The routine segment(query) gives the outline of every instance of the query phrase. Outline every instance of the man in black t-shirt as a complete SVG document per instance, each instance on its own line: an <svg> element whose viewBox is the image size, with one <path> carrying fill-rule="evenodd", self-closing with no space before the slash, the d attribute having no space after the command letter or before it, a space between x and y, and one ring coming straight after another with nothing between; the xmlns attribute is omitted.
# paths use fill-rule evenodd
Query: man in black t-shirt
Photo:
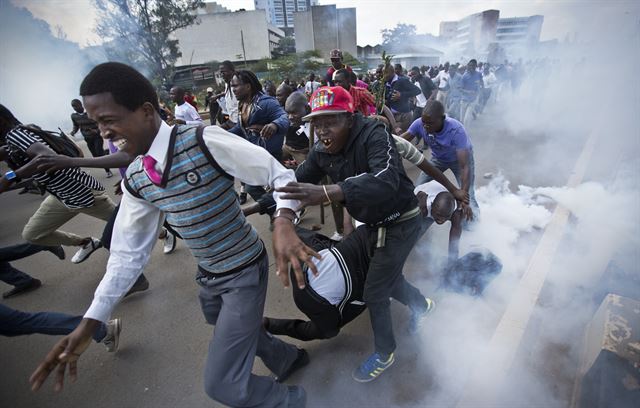
<svg viewBox="0 0 640 408"><path fill-rule="evenodd" d="M310 113L310 108L306 98L302 93L296 92L290 95L287 99L284 107L290 122L290 126L285 137L285 143L283 147L283 158L290 157L296 161L295 165L301 164L305 160L309 150L309 126L303 124L302 117Z"/></svg>
<svg viewBox="0 0 640 408"><path fill-rule="evenodd" d="M74 136L79 129L93 157L100 157L106 154L103 143L103 140L100 134L97 123L88 117L80 100L76 99L72 99L71 105L75 112L71 114L71 118L73 125L73 129L70 134ZM109 168L104 168L108 178L113 176Z"/></svg>

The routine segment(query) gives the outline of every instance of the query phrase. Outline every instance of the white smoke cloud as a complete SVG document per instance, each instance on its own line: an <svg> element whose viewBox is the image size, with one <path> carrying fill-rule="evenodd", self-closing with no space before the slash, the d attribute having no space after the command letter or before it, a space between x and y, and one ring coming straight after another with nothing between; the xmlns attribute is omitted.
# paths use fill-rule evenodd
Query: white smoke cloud
<svg viewBox="0 0 640 408"><path fill-rule="evenodd" d="M70 101L74 98L78 98L78 91L81 80L91 67L89 62L77 44L54 37L49 26L46 22L34 18L26 9L15 7L7 2L3 2L0 18L0 49L2 56L0 63L0 102L13 112L16 117L24 123L34 123L44 128L55 130L59 126L66 130L71 130L70 112L72 112Z"/></svg>
<svg viewBox="0 0 640 408"><path fill-rule="evenodd" d="M441 291L431 292L438 302L436 312L427 319L422 336L422 355L435 384L421 406L456 406L469 387L472 374L482 372L489 383L501 380L492 406L568 406L581 352L585 328L602 299L602 293L612 286L628 291L622 295L638 298L637 281L603 282L603 274L612 260L630 275L638 273L638 249L640 245L640 214L637 209L640 198L640 131L637 122L640 103L638 86L632 79L640 58L637 48L640 38L640 15L612 7L599 16L602 30L582 30L577 43L563 45L546 61L528 62L527 79L516 93L505 87L496 104L488 108L493 118L491 123L483 123L483 118L466 126L477 148L492 142L490 132L502 132L510 138L514 150L488 155L494 163L483 163L477 154L475 164L503 174L476 190L482 214L479 224L471 231L463 231L461 254L482 246L490 250L503 262L503 271L490 284L480 298ZM509 370L505 373L496 365L505 350L490 350L488 346L526 268L544 230L557 206L566 208L570 213L541 291ZM426 233L430 251L420 248L415 252L433 266L446 256L446 234L437 228ZM588 158L584 176L575 187L564 187L588 138L595 138L595 148ZM435 273L428 281L416 282L422 289L437 286ZM512 191L508 180L527 183Z"/></svg>

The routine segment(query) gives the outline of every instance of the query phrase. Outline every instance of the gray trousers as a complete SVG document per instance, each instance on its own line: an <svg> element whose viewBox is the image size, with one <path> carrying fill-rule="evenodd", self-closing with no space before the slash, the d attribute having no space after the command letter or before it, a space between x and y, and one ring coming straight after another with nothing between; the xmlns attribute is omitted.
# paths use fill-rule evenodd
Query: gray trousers
<svg viewBox="0 0 640 408"><path fill-rule="evenodd" d="M287 386L274 382L273 378L251 374L256 354L274 374L280 375L286 371L297 357L296 347L282 341L266 332L262 324L262 320L268 280L268 257L266 253L262 258L237 274L214 279L198 276L197 281L201 287L199 296L202 309L207 322L215 326L206 361L204 377L206 393L213 399L231 407L284 407L287 401L288 391Z"/></svg>

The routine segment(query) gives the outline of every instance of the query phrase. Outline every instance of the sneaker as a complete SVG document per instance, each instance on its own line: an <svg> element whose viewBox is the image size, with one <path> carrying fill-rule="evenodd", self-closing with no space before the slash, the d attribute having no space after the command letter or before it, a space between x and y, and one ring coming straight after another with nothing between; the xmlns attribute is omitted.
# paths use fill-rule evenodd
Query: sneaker
<svg viewBox="0 0 640 408"><path fill-rule="evenodd" d="M8 291L3 293L2 297L6 299L20 294L29 292L38 288L41 286L41 281L37 279L33 278L26 284L21 286L16 286L12 289Z"/></svg>
<svg viewBox="0 0 640 408"><path fill-rule="evenodd" d="M333 241L338 241L336 242L342 241L343 237L344 236L336 231L330 238Z"/></svg>
<svg viewBox="0 0 640 408"><path fill-rule="evenodd" d="M239 195L239 202L241 205L246 203L247 201L247 193L245 192L241 192Z"/></svg>
<svg viewBox="0 0 640 408"><path fill-rule="evenodd" d="M408 332L411 334L414 334L418 332L424 319L435 307L435 301L429 298L424 297L425 301L426 307L417 309L412 307L411 310L411 315L408 328Z"/></svg>
<svg viewBox="0 0 640 408"><path fill-rule="evenodd" d="M134 284L130 289L124 296L124 299L134 293L144 291L148 289L149 287L149 283L147 279L144 275L145 274L141 274L137 281Z"/></svg>
<svg viewBox="0 0 640 408"><path fill-rule="evenodd" d="M302 220L306 214L307 213L307 209L308 208L304 207L298 212L297 217L298 215L296 222L294 222L294 225L298 225Z"/></svg>
<svg viewBox="0 0 640 408"><path fill-rule="evenodd" d="M63 248L59 245L57 246L52 246L47 248L47 250L57 256L60 260L64 260L66 256Z"/></svg>
<svg viewBox="0 0 640 408"><path fill-rule="evenodd" d="M305 366L309 363L309 358L308 354L305 349L298 348L297 351L298 355L287 370L279 376L275 376L275 381L281 383L285 381L292 374L299 369Z"/></svg>
<svg viewBox="0 0 640 408"><path fill-rule="evenodd" d="M175 250L176 246L176 237L171 232L167 231L164 239L164 243L163 250L164 254L169 254L171 253Z"/></svg>
<svg viewBox="0 0 640 408"><path fill-rule="evenodd" d="M106 178L110 178L113 177L113 173L111 171L107 171L106 174Z"/></svg>
<svg viewBox="0 0 640 408"><path fill-rule="evenodd" d="M71 260L72 263L77 264L82 262L86 260L91 254L102 246L101 241L96 238L91 237L88 243L86 244L79 250L75 253Z"/></svg>
<svg viewBox="0 0 640 408"><path fill-rule="evenodd" d="M394 355L392 352L388 357L384 358L380 353L375 352L352 373L353 379L362 383L369 382L375 379L394 363Z"/></svg>
<svg viewBox="0 0 640 408"><path fill-rule="evenodd" d="M287 402L286 407L289 408L306 408L306 392L302 386L293 385L295 386L288 386L288 393L286 399Z"/></svg>
<svg viewBox="0 0 640 408"><path fill-rule="evenodd" d="M118 350L119 342L119 338L122 327L121 318L115 318L117 319L110 320L107 324L107 333L101 342L105 345L107 352L115 352Z"/></svg>

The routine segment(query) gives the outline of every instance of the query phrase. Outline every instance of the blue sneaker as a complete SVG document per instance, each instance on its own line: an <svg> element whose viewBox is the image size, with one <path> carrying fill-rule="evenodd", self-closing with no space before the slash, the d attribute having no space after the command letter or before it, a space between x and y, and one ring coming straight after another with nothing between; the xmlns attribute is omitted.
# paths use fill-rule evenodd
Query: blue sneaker
<svg viewBox="0 0 640 408"><path fill-rule="evenodd" d="M414 308L411 308L411 315L409 323L408 329L407 329L410 334L415 334L420 330L423 320L435 307L435 301L429 298L424 297L426 306L427 307L418 309Z"/></svg>
<svg viewBox="0 0 640 408"><path fill-rule="evenodd" d="M363 383L369 382L375 379L394 363L394 354L392 353L385 359L380 353L375 352L361 365L354 371L352 375L355 381Z"/></svg>

